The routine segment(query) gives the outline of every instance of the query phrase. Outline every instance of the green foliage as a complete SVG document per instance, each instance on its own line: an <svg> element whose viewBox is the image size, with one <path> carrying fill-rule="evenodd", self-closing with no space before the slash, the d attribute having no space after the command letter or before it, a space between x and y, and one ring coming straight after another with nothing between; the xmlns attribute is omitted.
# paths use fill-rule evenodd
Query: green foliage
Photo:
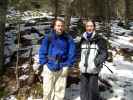
<svg viewBox="0 0 133 100"><path fill-rule="evenodd" d="M3 87L0 87L0 98L2 98L2 97L7 95L8 94Z"/></svg>
<svg viewBox="0 0 133 100"><path fill-rule="evenodd" d="M79 20L77 24L77 31L78 35L84 34L82 33L85 31L85 27L82 21L83 20Z"/></svg>

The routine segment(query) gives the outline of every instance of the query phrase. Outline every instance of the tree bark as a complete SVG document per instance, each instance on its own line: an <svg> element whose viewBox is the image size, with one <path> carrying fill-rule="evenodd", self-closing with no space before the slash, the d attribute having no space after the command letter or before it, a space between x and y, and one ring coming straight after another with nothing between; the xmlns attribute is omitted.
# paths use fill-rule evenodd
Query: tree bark
<svg viewBox="0 0 133 100"><path fill-rule="evenodd" d="M71 14L72 16L71 12L72 6L72 2L75 0L69 0L71 1L66 1L64 13L65 13L65 19L64 17L65 23L65 28L67 32L69 29L69 27L71 19Z"/></svg>
<svg viewBox="0 0 133 100"><path fill-rule="evenodd" d="M58 15L58 9L59 11L58 6L59 1L57 0L55 0L55 19L56 19Z"/></svg>
<svg viewBox="0 0 133 100"><path fill-rule="evenodd" d="M68 30L69 28L71 17L70 9L66 7L65 11L66 9L65 14L65 19L64 17L65 25L65 29Z"/></svg>
<svg viewBox="0 0 133 100"><path fill-rule="evenodd" d="M2 71L4 67L3 68L4 62L4 41L5 29L6 15L7 4L7 0L0 0L0 71Z"/></svg>
<svg viewBox="0 0 133 100"><path fill-rule="evenodd" d="M55 20L58 16L59 12L59 2L61 1L57 0L50 0L50 6L51 6L53 10Z"/></svg>

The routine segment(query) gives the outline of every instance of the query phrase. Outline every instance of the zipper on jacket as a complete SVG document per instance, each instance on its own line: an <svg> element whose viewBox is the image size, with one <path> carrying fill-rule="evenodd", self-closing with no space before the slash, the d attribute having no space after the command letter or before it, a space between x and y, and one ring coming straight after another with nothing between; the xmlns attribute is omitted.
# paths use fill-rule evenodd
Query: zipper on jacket
<svg viewBox="0 0 133 100"><path fill-rule="evenodd" d="M88 47L89 48L86 47L87 50L88 48L86 56L85 57L85 64L84 62L85 70L86 74L87 73L88 63L88 59L90 52L90 43L89 42L87 43Z"/></svg>

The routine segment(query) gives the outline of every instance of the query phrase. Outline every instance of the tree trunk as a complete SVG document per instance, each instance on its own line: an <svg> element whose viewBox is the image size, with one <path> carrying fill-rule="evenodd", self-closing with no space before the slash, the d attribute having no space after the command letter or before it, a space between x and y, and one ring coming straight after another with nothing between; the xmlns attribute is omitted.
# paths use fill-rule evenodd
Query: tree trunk
<svg viewBox="0 0 133 100"><path fill-rule="evenodd" d="M6 16L7 2L7 0L0 0L0 71L4 70L3 69L4 61L4 37L5 33L4 35L5 31L5 28Z"/></svg>
<svg viewBox="0 0 133 100"><path fill-rule="evenodd" d="M58 8L59 4L58 6L59 1L57 0L55 0L55 20L57 18L58 14L59 6Z"/></svg>
<svg viewBox="0 0 133 100"><path fill-rule="evenodd" d="M130 6L129 0L125 0L125 9L124 22L126 26L128 22L129 15L130 11L129 13L129 4Z"/></svg>
<svg viewBox="0 0 133 100"><path fill-rule="evenodd" d="M69 30L69 27L71 19L71 14L72 4L73 0L69 1L70 2L67 1L65 5L65 11L64 9L65 15L65 19L64 17L65 23L65 29L68 30Z"/></svg>
<svg viewBox="0 0 133 100"><path fill-rule="evenodd" d="M64 17L65 23L65 29L68 30L69 28L71 17L70 9L67 7L65 9L65 19Z"/></svg>
<svg viewBox="0 0 133 100"><path fill-rule="evenodd" d="M126 1L124 0L118 0L116 6L117 12L117 16L120 20L124 20L125 18L126 13L125 15L126 12Z"/></svg>

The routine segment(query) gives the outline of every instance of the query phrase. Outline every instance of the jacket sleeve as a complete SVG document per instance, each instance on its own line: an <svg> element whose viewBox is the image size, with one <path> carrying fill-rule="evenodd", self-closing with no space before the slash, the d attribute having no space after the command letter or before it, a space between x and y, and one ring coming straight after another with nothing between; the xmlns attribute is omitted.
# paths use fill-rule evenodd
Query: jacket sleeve
<svg viewBox="0 0 133 100"><path fill-rule="evenodd" d="M69 45L68 50L68 55L66 56L68 56L66 61L62 63L60 63L60 66L66 66L70 67L71 66L75 63L76 57L76 49L75 44L72 38L71 37L68 41Z"/></svg>
<svg viewBox="0 0 133 100"><path fill-rule="evenodd" d="M47 63L47 59L48 49L48 37L46 35L45 37L42 41L42 43L39 50L39 62L42 66L43 65Z"/></svg>
<svg viewBox="0 0 133 100"><path fill-rule="evenodd" d="M98 53L94 61L95 65L98 67L102 67L102 64L106 61L108 56L107 45L107 41L104 39L100 39L97 44L98 44L99 49L98 52Z"/></svg>

